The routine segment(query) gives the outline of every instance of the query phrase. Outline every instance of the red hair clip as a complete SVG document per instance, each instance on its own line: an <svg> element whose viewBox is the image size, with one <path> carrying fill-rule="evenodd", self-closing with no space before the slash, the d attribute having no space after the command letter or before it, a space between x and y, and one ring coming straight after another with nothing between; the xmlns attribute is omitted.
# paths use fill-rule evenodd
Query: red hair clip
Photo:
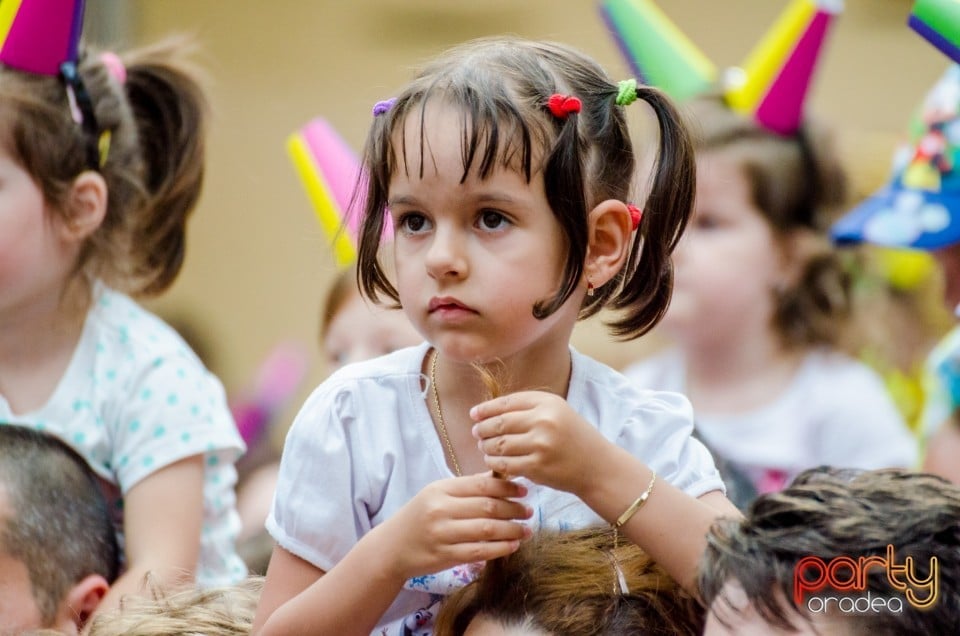
<svg viewBox="0 0 960 636"><path fill-rule="evenodd" d="M581 111L582 103L580 99L576 97L556 93L550 96L547 104L552 114L559 119L566 119L569 114L574 113L578 113Z"/></svg>
<svg viewBox="0 0 960 636"><path fill-rule="evenodd" d="M627 208L630 214L631 219L632 223L632 229L636 230L638 227L642 218L643 211L634 204L627 204Z"/></svg>

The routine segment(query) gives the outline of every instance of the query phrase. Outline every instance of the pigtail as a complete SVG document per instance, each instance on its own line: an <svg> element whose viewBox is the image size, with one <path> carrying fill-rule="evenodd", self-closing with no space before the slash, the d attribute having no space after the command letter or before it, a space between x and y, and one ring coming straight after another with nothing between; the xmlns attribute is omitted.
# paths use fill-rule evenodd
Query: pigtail
<svg viewBox="0 0 960 636"><path fill-rule="evenodd" d="M168 288L179 272L184 260L186 219L197 203L203 182L208 105L196 72L182 59L182 42L171 40L137 52L127 60L127 75L124 87L136 125L142 157L145 163L143 178L146 201L132 221L131 274L138 283L133 291L146 295L158 294Z"/></svg>
<svg viewBox="0 0 960 636"><path fill-rule="evenodd" d="M360 193L365 192L365 206L362 212L358 238L356 282L363 296L378 303L381 292L392 300L394 308L400 308L398 292L389 279L379 259L379 253L387 209L390 173L397 167L396 159L390 148L390 132L399 113L402 121L406 100L394 100L388 109L381 112L374 111L374 119L365 144L362 163L363 169L349 206L352 215L356 209Z"/></svg>
<svg viewBox="0 0 960 636"><path fill-rule="evenodd" d="M660 131L657 158L651 180L651 189L644 205L644 213L634 239L634 246L629 261L623 270L621 285L609 301L612 309L627 310L624 317L609 322L613 335L626 340L636 338L652 329L662 318L668 307L672 291L673 265L670 257L684 230L692 211L695 193L695 161L692 141L680 115L668 97L654 87L637 86L637 96L649 105L656 116Z"/></svg>
<svg viewBox="0 0 960 636"><path fill-rule="evenodd" d="M587 205L583 184L582 143L578 134L579 111L570 111L560 117L554 112L561 129L546 164L544 175L545 188L548 202L562 224L569 228L565 268L559 291L550 300L537 302L533 309L533 315L540 320L557 311L576 289L582 277L588 242Z"/></svg>

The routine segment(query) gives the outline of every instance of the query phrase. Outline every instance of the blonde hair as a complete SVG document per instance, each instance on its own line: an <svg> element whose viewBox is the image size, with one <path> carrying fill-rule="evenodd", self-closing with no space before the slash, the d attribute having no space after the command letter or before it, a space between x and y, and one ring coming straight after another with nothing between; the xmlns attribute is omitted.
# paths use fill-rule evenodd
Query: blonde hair
<svg viewBox="0 0 960 636"><path fill-rule="evenodd" d="M541 531L512 554L489 563L473 582L449 596L442 604L434 630L435 636L451 636L462 634L473 619L479 616L499 622L505 626L530 625L552 634L604 635L637 634L672 636L700 634L704 623L703 608L639 547L622 539L615 545L612 532L604 527L566 532Z"/></svg>
<svg viewBox="0 0 960 636"><path fill-rule="evenodd" d="M192 588L167 594L155 584L150 586L152 594L148 597L130 596L124 597L119 608L98 614L90 625L87 636L122 636L132 634L140 636L238 636L250 634L257 605L263 586L264 577L251 576L234 586L227 586L200 590Z"/></svg>

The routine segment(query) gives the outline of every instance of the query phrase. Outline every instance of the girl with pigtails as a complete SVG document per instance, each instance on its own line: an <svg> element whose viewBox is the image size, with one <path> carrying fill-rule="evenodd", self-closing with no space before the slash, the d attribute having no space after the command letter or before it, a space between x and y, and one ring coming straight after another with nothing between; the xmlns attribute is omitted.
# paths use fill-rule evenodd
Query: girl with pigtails
<svg viewBox="0 0 960 636"><path fill-rule="evenodd" d="M184 259L186 220L196 203L202 185L207 104L200 84L181 54L183 42L173 41L124 54L97 53L55 40L65 32L77 36L78 28L54 29L49 21L81 20L83 11L52 15L39 34L20 33L32 25L19 19L31 3L22 1L0 61L0 421L53 432L70 444L91 464L114 508L124 551L124 571L100 607L118 605L121 595L140 591L146 573L159 583L197 582L203 586L236 583L246 571L233 546L239 522L234 506L235 461L243 451L220 383L174 331L132 299L160 294L175 280ZM26 41L29 51L15 50Z"/></svg>
<svg viewBox="0 0 960 636"><path fill-rule="evenodd" d="M369 299L398 303L427 342L341 369L316 389L297 416L286 441L274 506L266 525L277 542L254 624L254 633L429 634L439 600L471 579L484 561L509 554L534 531L613 525L691 592L707 528L720 515L735 514L708 451L692 437L691 405L680 395L639 390L617 372L570 347L574 323L605 308L620 310L610 327L622 339L634 338L654 327L667 307L672 279L670 256L691 211L694 183L692 146L675 108L658 91L630 82L613 83L593 60L565 45L512 39L479 39L452 49L433 62L394 99L377 104L365 151L366 199L358 256L358 283ZM630 202L636 164L623 109L638 98L650 105L660 126L658 153L643 214ZM393 223L395 278L388 278L378 258L383 225ZM483 369L498 378L502 395L490 400Z"/></svg>

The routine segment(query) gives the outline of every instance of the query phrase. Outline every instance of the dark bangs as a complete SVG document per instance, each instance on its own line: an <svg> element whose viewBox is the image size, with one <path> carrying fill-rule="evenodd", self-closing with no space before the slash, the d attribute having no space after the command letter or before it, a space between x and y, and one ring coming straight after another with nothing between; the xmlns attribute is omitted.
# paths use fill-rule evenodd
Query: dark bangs
<svg viewBox="0 0 960 636"><path fill-rule="evenodd" d="M425 163L433 161L424 145L427 126L426 112L431 102L448 105L460 113L461 184L473 173L483 181L499 169L515 170L529 184L535 172L542 171L548 177L559 134L556 123L544 107L547 95L554 90L554 79L543 69L537 68L539 82L533 82L510 71L511 65L507 59L495 64L466 64L433 74L426 74L412 84L387 113L375 119L368 140L365 154L366 182L358 185L358 192L365 189L367 197L361 225L358 261L358 282L365 295L376 301L381 293L398 303L398 294L381 269L378 259L379 238L383 231L391 175L402 170L406 174L423 178ZM552 298L534 309L535 315L548 315L563 302ZM419 166L413 167L405 159L410 143L420 146ZM404 123L415 117L417 139L408 138ZM561 215L550 200L554 215ZM551 307L544 314L541 305Z"/></svg>

